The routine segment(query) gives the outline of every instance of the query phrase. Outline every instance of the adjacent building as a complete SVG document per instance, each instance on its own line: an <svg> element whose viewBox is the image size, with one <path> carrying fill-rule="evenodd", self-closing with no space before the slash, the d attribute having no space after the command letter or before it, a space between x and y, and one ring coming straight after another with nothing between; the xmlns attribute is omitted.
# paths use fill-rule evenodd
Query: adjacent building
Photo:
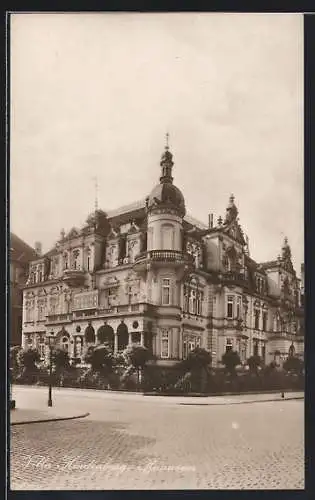
<svg viewBox="0 0 315 500"><path fill-rule="evenodd" d="M25 284L27 280L29 271L29 262L37 258L37 254L35 250L14 234L10 233L10 247L10 306L9 325L10 337L9 341L11 346L17 345L21 345L22 341L22 311L23 293L22 288Z"/></svg>
<svg viewBox="0 0 315 500"><path fill-rule="evenodd" d="M162 155L160 180L145 199L107 214L101 210L96 210L88 217L84 227L61 231L60 238L49 252L32 260L26 285L23 292L23 347L36 346L45 357L45 336L52 333L55 343L68 351L72 361L79 363L86 347L107 341L115 351L122 350L130 343L138 342L148 347L156 357L158 364L171 365L186 357L195 347L200 346L211 352L214 366L218 365L225 351L232 349L238 351L243 362L254 353L260 355L267 363L275 359L281 362L291 353L303 357L304 346L302 285L292 264L290 247L287 238L283 242L280 255L274 261L259 263L249 256L249 241L243 234L233 194L229 199L225 216L214 223L213 216L209 214L209 225L204 225L187 215L184 196L173 182L173 156L167 145Z"/></svg>

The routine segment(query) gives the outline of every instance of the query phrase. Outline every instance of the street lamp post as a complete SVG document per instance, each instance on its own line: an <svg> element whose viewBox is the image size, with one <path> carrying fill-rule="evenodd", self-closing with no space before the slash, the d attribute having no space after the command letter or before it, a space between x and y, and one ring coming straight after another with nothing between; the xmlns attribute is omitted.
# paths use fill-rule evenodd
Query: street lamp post
<svg viewBox="0 0 315 500"><path fill-rule="evenodd" d="M52 333L47 335L47 338L49 350L49 382L48 401L48 406L51 407L52 407L52 348L51 341L54 336L53 331Z"/></svg>

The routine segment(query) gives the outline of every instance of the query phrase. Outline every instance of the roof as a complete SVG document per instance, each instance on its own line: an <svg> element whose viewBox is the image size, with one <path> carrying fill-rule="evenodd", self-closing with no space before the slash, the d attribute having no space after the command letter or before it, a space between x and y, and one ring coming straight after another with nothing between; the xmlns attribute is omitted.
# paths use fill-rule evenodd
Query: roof
<svg viewBox="0 0 315 500"><path fill-rule="evenodd" d="M264 268L268 268L275 267L279 265L279 261L277 260L272 260L274 261L269 261L261 263L260 265Z"/></svg>
<svg viewBox="0 0 315 500"><path fill-rule="evenodd" d="M9 240L10 248L10 259L16 261L23 263L28 263L28 262L38 258L38 256L34 249L13 233L10 233L10 242Z"/></svg>

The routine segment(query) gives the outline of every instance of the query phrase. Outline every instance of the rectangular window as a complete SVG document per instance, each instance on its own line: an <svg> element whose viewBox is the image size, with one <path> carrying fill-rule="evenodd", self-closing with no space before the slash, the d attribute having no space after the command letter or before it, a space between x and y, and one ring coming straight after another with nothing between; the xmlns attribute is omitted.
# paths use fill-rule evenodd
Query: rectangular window
<svg viewBox="0 0 315 500"><path fill-rule="evenodd" d="M236 313L236 315L237 319L241 319L241 315L242 311L241 310L242 303L242 299L239 295L237 298Z"/></svg>
<svg viewBox="0 0 315 500"><path fill-rule="evenodd" d="M31 308L30 310L29 306L27 306L28 308L26 310L25 318L26 322L32 321L31 320Z"/></svg>
<svg viewBox="0 0 315 500"><path fill-rule="evenodd" d="M255 319L254 322L254 327L257 331L259 328L259 319L260 311L257 309L255 309L254 314Z"/></svg>
<svg viewBox="0 0 315 500"><path fill-rule="evenodd" d="M203 292L199 292L197 296L197 315L202 315L202 308L203 296Z"/></svg>
<svg viewBox="0 0 315 500"><path fill-rule="evenodd" d="M170 280L168 279L162 279L162 305L170 305Z"/></svg>
<svg viewBox="0 0 315 500"><path fill-rule="evenodd" d="M254 344L253 350L253 354L254 356L258 356L258 343L257 340Z"/></svg>
<svg viewBox="0 0 315 500"><path fill-rule="evenodd" d="M161 358L168 358L169 356L169 331L164 329L161 332Z"/></svg>
<svg viewBox="0 0 315 500"><path fill-rule="evenodd" d="M186 359L188 354L187 346L187 342L185 340L183 343L183 359Z"/></svg>
<svg viewBox="0 0 315 500"><path fill-rule="evenodd" d="M188 312L189 310L189 291L187 286L185 284L184 287L184 301L183 308L184 312Z"/></svg>
<svg viewBox="0 0 315 500"><path fill-rule="evenodd" d="M43 305L39 305L38 308L38 320L40 321L44 319L45 317L44 313L45 313L44 307Z"/></svg>
<svg viewBox="0 0 315 500"><path fill-rule="evenodd" d="M264 311L263 314L262 318L263 324L262 329L264 330L262 331L267 331L267 323L268 315L267 311Z"/></svg>
<svg viewBox="0 0 315 500"><path fill-rule="evenodd" d="M198 313L197 312L197 304L196 291L194 290L193 289L191 293L192 301L191 299L192 308L191 312L194 314Z"/></svg>
<svg viewBox="0 0 315 500"><path fill-rule="evenodd" d="M226 344L226 352L230 351L234 348L233 347L232 339L228 338L227 337Z"/></svg>
<svg viewBox="0 0 315 500"><path fill-rule="evenodd" d="M229 296L231 295L227 296L227 318L229 319L233 319L234 315L234 296Z"/></svg>

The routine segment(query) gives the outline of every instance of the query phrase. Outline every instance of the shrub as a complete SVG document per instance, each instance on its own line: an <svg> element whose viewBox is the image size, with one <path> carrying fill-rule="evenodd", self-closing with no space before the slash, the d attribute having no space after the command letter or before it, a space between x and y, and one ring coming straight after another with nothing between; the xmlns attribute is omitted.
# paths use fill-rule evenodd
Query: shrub
<svg viewBox="0 0 315 500"><path fill-rule="evenodd" d="M113 367L113 355L111 350L105 343L100 345L94 346L89 347L84 357L85 362L91 365L91 369L95 372L99 372L108 373L112 371Z"/></svg>
<svg viewBox="0 0 315 500"><path fill-rule="evenodd" d="M304 364L302 360L301 360L297 357L293 356L289 356L285 362L283 364L283 368L286 372L296 374L302 374L303 368L304 368Z"/></svg>
<svg viewBox="0 0 315 500"><path fill-rule="evenodd" d="M230 350L226 352L225 352L222 357L222 363L225 367L226 371L229 373L232 378L234 378L237 376L236 371L236 366L240 365L241 363L239 355L236 351Z"/></svg>
<svg viewBox="0 0 315 500"><path fill-rule="evenodd" d="M250 372L251 373L256 375L257 377L259 373L259 368L261 367L262 363L262 361L259 355L254 355L249 358L248 358L247 362Z"/></svg>
<svg viewBox="0 0 315 500"><path fill-rule="evenodd" d="M139 386L142 381L140 377L142 371L151 357L149 350L145 347L137 344L132 345L127 347L124 353L126 359L134 369L137 374L137 385Z"/></svg>
<svg viewBox="0 0 315 500"><path fill-rule="evenodd" d="M29 348L31 349L21 349L18 353L17 357L17 361L20 367L30 371L34 371L34 373L37 369L37 363L40 362L40 356L38 350L34 348Z"/></svg>

